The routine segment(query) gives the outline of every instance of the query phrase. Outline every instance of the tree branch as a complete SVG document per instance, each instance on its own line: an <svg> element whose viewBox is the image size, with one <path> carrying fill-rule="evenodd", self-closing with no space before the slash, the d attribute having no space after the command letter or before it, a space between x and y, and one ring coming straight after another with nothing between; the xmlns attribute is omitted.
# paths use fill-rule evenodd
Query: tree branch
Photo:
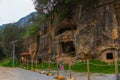
<svg viewBox="0 0 120 80"><path fill-rule="evenodd" d="M97 8L99 8L109 5L113 4L118 3L120 2L120 0L113 0L113 1L102 4L97 6Z"/></svg>

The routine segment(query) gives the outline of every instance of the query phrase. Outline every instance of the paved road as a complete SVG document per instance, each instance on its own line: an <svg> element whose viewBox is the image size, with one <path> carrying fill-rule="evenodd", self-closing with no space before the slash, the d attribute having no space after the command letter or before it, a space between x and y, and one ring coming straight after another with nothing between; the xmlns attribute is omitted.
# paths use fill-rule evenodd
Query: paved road
<svg viewBox="0 0 120 80"><path fill-rule="evenodd" d="M50 76L47 76L43 74L36 73L31 71L18 68L10 68L0 67L0 80L55 80L54 77Z"/></svg>
<svg viewBox="0 0 120 80"><path fill-rule="evenodd" d="M45 74L41 74L27 70L26 70L19 68L12 68L0 67L0 80L55 80L54 77L55 76L57 75L51 76L46 76ZM91 80L115 80L115 75L113 74L107 74L109 75L101 74L92 74L91 76ZM73 75L74 73L73 77L77 79L75 80L87 80L87 74L85 73L80 73L72 72ZM66 77L70 76L69 75L69 72L67 71L60 71L60 75L62 75Z"/></svg>

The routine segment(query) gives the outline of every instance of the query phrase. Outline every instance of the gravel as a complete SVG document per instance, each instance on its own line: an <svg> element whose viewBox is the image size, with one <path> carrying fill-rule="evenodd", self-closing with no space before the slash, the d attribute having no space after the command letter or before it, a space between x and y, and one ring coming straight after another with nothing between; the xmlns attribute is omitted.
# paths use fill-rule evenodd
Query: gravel
<svg viewBox="0 0 120 80"><path fill-rule="evenodd" d="M54 75L55 76L46 76L45 74L41 74L37 72L29 71L31 70L26 70L19 68L12 68L0 67L0 80L55 80L54 77L56 76L55 71L53 71ZM90 80L115 80L115 74L102 74L94 73L96 74L91 74L90 78L92 79ZM87 73L82 73L72 72L72 77L76 79L77 80L87 80ZM67 78L69 77L69 71L60 71L60 75L61 75Z"/></svg>

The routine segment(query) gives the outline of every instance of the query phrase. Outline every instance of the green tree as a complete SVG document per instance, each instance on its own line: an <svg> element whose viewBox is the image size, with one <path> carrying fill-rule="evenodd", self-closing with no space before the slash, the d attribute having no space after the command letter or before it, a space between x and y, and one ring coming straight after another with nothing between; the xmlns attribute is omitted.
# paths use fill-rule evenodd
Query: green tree
<svg viewBox="0 0 120 80"><path fill-rule="evenodd" d="M6 27L1 30L0 40L1 42L0 43L4 53L5 53L6 56L11 56L12 51L11 53L12 49L12 47L10 43L10 42L14 40L18 40L19 42L17 44L16 49L17 49L20 47L19 44L22 40L22 36L23 36L24 29L21 28L12 24L7 25ZM15 50L17 51L19 50ZM20 52L16 52L18 53Z"/></svg>

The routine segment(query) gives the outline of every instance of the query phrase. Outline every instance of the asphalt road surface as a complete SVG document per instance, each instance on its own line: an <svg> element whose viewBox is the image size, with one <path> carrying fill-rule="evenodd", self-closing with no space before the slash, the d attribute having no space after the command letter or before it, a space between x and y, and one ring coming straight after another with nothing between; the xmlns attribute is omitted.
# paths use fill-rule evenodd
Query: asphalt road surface
<svg viewBox="0 0 120 80"><path fill-rule="evenodd" d="M18 68L12 68L0 67L0 80L55 80L53 76L47 76L43 74L41 74L27 70L22 69Z"/></svg>
<svg viewBox="0 0 120 80"><path fill-rule="evenodd" d="M19 68L12 68L0 67L0 80L57 80L53 78L57 75L51 76L46 76L45 74L41 74L37 72L34 72L32 71ZM91 74L91 80L117 80L115 78L115 74L99 74L95 73L97 74ZM87 74L86 73L82 73L72 72L72 77L73 77L77 80L87 80ZM68 78L69 76L69 71L60 71L60 75L64 76Z"/></svg>

